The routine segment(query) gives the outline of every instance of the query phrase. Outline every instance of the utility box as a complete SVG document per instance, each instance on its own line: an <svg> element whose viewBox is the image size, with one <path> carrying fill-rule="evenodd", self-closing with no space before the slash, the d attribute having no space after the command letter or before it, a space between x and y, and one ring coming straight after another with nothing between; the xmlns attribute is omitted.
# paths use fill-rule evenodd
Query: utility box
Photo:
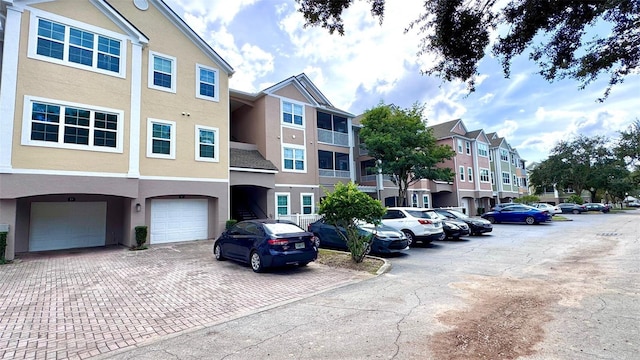
<svg viewBox="0 0 640 360"><path fill-rule="evenodd" d="M8 234L9 230L9 224L0 224L0 232L7 232Z"/></svg>

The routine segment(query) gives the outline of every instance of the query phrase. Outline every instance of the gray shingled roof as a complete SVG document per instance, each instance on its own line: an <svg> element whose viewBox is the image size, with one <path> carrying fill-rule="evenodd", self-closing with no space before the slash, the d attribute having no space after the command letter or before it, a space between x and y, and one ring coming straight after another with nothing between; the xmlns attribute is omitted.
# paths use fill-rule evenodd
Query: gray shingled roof
<svg viewBox="0 0 640 360"><path fill-rule="evenodd" d="M437 139L441 139L453 136L452 130L456 124L461 120L457 119L434 125L427 127L432 129L434 137Z"/></svg>
<svg viewBox="0 0 640 360"><path fill-rule="evenodd" d="M243 168L278 171L278 168L270 161L266 159L261 155L259 151L255 150L245 150L241 149L231 148L230 151L230 167Z"/></svg>

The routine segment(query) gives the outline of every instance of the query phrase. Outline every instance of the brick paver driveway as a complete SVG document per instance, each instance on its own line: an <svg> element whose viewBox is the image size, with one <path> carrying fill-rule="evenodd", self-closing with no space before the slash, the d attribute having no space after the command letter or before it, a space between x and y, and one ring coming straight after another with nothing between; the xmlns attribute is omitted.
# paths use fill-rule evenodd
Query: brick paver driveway
<svg viewBox="0 0 640 360"><path fill-rule="evenodd" d="M152 247L144 251L132 251L122 248L93 249L21 255L14 263L0 266L0 359L84 359L156 339L170 334L201 328L306 297L313 294L366 278L366 274L331 268L313 263L305 268L289 268L263 274L256 274L248 267L229 261L219 262L214 260L211 251L213 241L209 240Z"/></svg>

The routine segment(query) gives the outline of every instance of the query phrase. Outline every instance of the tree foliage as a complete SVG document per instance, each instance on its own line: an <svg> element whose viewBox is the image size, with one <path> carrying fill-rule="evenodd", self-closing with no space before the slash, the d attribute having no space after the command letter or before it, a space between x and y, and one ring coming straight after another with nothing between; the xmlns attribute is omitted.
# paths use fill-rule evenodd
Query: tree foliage
<svg viewBox="0 0 640 360"><path fill-rule="evenodd" d="M517 198L513 199L513 202L517 203L526 204L536 203L540 201L540 197L535 195L524 195L524 196Z"/></svg>
<svg viewBox="0 0 640 360"><path fill-rule="evenodd" d="M379 224L381 219L385 212L385 208L379 200L374 199L365 193L359 190L353 182L346 183L348 184L337 183L334 188L334 192L327 192L325 198L320 202L318 211L319 215L323 215L326 222L334 226L338 235L346 241L347 246L350 251L352 259L356 262L362 262L370 248L372 237L371 235L363 235L358 231L357 224L360 221L376 224ZM346 236L338 229L342 228L346 230Z"/></svg>
<svg viewBox="0 0 640 360"><path fill-rule="evenodd" d="M480 60L490 52L500 60L506 77L510 76L510 63L518 55L530 50L529 57L539 65L541 75L549 81L565 78L570 78L580 81L582 89L602 73L609 73L610 79L602 100L607 97L613 86L623 81L625 77L637 71L640 65L640 0L512 0L507 3L495 0L424 0L425 12L409 23L407 31L416 30L421 37L418 54L432 54L437 56L437 62L430 68L424 69L423 73L436 75L445 80L457 79L466 82L470 90L474 90ZM324 27L331 33L345 34L342 13L356 0L296 0L308 25ZM371 15L383 21L385 0L367 0L371 6ZM498 36L491 49L490 41L496 29L506 29L506 34Z"/></svg>
<svg viewBox="0 0 640 360"><path fill-rule="evenodd" d="M631 165L637 169L640 164L640 119L636 119L626 130L620 132L620 137L615 149L617 156L626 160L627 164Z"/></svg>
<svg viewBox="0 0 640 360"><path fill-rule="evenodd" d="M407 203L407 190L410 185L422 179L428 179L450 181L453 177L453 171L449 168L436 166L446 159L451 159L455 154L449 146L438 145L430 129L426 128L422 115L424 108L416 103L409 109L403 109L397 106L380 104L364 113L361 122L363 126L359 136L364 142L370 156L378 160L383 174L390 175L393 182L399 188L398 197L403 204Z"/></svg>
<svg viewBox="0 0 640 360"><path fill-rule="evenodd" d="M537 193L542 193L545 188L554 187L558 189L573 189L577 194L581 194L584 189L590 191L592 201L594 201L597 190L613 191L617 179L628 178L629 172L621 159L617 157L610 145L610 140L602 136L588 137L581 135L571 140L561 141L554 147L549 158L540 163L530 174L530 182L534 187Z"/></svg>

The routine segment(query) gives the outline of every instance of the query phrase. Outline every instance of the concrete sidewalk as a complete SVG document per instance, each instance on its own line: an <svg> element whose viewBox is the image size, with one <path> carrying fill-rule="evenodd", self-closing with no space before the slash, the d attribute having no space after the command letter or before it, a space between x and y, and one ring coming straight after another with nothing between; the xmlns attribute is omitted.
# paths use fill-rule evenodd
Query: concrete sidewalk
<svg viewBox="0 0 640 360"><path fill-rule="evenodd" d="M216 262L211 252L213 240L155 246L145 251L130 251L124 248L106 248L75 250L20 255L14 263L0 266L0 359L84 359L108 353L181 332L194 330L301 299L321 292L372 277L368 274L332 268L313 263L304 268L288 268L257 275L249 267L230 261Z"/></svg>

